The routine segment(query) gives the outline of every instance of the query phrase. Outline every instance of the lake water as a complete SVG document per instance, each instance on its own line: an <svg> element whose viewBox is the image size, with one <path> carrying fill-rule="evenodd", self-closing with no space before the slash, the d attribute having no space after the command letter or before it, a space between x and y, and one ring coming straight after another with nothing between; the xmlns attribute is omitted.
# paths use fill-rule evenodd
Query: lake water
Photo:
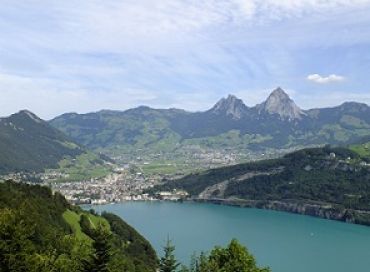
<svg viewBox="0 0 370 272"><path fill-rule="evenodd" d="M305 216L273 211L194 203L150 202L127 202L127 203L98 206L91 206L98 211L107 211L117 214L134 227L149 240L160 255L167 236L171 238L176 247L176 257L187 265L193 252L207 251L216 245L226 245L232 238L236 238L248 248L255 256L259 264L265 266L270 266L273 272L341 272L370 271L370 227L349 224Z"/></svg>

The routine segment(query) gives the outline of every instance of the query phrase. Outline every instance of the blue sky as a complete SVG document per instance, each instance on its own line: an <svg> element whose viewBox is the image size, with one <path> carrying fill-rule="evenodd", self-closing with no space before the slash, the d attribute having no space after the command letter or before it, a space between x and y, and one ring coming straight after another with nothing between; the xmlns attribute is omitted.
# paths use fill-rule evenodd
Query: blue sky
<svg viewBox="0 0 370 272"><path fill-rule="evenodd" d="M333 106L349 100L370 103L370 0L210 0L122 0L88 1L66 0L0 0L0 115L4 116L26 108L47 119L62 113L72 111L81 113L106 109L122 110L141 105L163 108L177 107L193 111L207 109L222 97L230 93L237 95L249 106L262 102L275 87L282 86L302 108Z"/></svg>

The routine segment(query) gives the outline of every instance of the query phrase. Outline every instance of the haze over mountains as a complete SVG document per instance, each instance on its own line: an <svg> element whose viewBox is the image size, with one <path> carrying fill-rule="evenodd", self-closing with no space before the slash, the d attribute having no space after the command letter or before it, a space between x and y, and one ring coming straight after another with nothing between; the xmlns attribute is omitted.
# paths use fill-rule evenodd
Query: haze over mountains
<svg viewBox="0 0 370 272"><path fill-rule="evenodd" d="M217 149L257 150L294 148L302 146L328 144L345 144L359 139L370 134L370 107L365 104L353 102L347 102L337 107L305 110L300 109L288 95L280 88L276 88L264 102L253 107L246 106L241 99L231 95L218 101L212 109L202 112L189 112L178 109L154 109L144 106L124 111L102 111L84 114L69 113L61 115L50 121L52 125L65 133L78 142L94 149L110 149L118 147L128 151L133 149L144 148L151 150L174 150L180 146L198 145L206 148Z"/></svg>

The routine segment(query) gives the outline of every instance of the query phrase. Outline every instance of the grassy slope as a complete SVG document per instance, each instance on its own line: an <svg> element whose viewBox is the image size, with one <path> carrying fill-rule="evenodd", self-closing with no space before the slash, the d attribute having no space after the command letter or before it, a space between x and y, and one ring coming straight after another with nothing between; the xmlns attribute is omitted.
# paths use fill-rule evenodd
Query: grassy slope
<svg viewBox="0 0 370 272"><path fill-rule="evenodd" d="M93 178L100 178L105 176L110 173L111 167L108 165L94 153L88 151L85 153L80 155L75 158L66 158L60 161L58 170L63 174L67 174L69 177L61 179L58 181L74 181L85 180ZM47 171L51 171L54 169L50 169Z"/></svg>
<svg viewBox="0 0 370 272"><path fill-rule="evenodd" d="M350 146L350 149L358 154L363 158L365 158L370 159L370 140L369 142L361 144L353 145Z"/></svg>
<svg viewBox="0 0 370 272"><path fill-rule="evenodd" d="M79 223L81 215L81 214L68 209L63 213L63 217L64 219L70 226L73 231L73 233L77 238L89 241L91 241L91 238L84 233L81 229L80 223ZM83 214L87 215L93 228L97 228L96 227L99 223L106 227L107 228L109 228L109 224L104 218L96 216L93 215L88 213Z"/></svg>
<svg viewBox="0 0 370 272"><path fill-rule="evenodd" d="M73 232L73 233L77 238L88 241L91 241L91 238L86 235L86 234L82 232L79 222L80 218L80 215L70 210L66 210L63 214L63 217L65 221L69 224Z"/></svg>
<svg viewBox="0 0 370 272"><path fill-rule="evenodd" d="M79 223L82 213L78 213L69 209L68 209L63 213L63 217L65 221L69 224L72 230L74 235L78 238L89 242L89 244L92 240L89 236L84 233L81 229L80 223ZM90 219L91 227L95 228L100 224L104 226L105 228L110 229L110 225L106 219L100 216L97 216L86 212L82 212Z"/></svg>

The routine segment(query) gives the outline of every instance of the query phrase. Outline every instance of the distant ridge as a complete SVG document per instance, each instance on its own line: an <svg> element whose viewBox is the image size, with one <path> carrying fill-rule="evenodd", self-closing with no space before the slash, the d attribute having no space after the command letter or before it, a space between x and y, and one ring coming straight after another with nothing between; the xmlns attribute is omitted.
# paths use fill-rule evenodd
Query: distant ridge
<svg viewBox="0 0 370 272"><path fill-rule="evenodd" d="M233 95L221 99L209 110L201 112L189 112L177 109L154 109L147 107L140 107L123 111L105 111L83 114L65 114L52 119L49 123L64 132L76 141L91 148L109 150L117 147L131 153L140 150L163 150L163 143L167 143L165 150L171 152L191 143L212 150L233 150L240 152L258 151L277 149L289 149L307 146L329 144L346 144L357 140L370 134L370 107L364 103L348 102L335 107L317 109L301 110L282 88L278 87L273 91L264 102L253 107L247 107L242 100ZM233 141L226 139L231 132L233 136Z"/></svg>

